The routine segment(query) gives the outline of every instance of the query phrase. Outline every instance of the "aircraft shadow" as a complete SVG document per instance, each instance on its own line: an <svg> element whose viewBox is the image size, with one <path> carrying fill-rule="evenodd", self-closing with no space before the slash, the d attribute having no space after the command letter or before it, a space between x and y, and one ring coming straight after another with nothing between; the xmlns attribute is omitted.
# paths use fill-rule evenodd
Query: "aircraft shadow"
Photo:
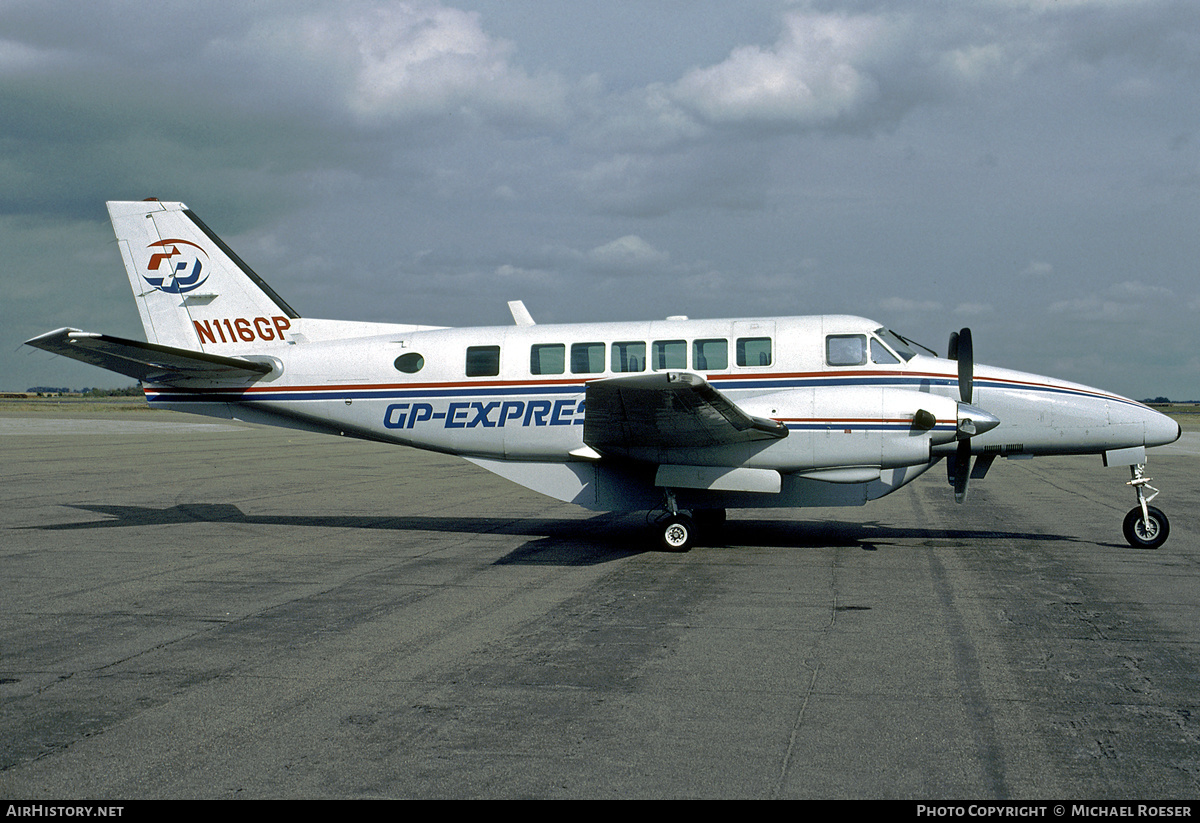
<svg viewBox="0 0 1200 823"><path fill-rule="evenodd" d="M67 507L108 516L103 520L24 527L44 531L70 531L206 523L229 523L297 528L347 528L406 532L415 531L526 536L534 538L496 563L545 563L557 565L589 565L639 554L652 547L648 540L630 540L631 523L642 524L642 516L604 513L583 520L540 518L505 519L481 517L328 515L246 515L234 504L185 503L166 508L71 503Z"/></svg>
<svg viewBox="0 0 1200 823"><path fill-rule="evenodd" d="M792 521L749 519L728 522L723 536L715 544L734 546L738 545L777 548L810 548L843 547L872 551L881 547L900 543L931 542L939 546L1001 540L1069 541L1076 542L1077 538L1072 535L989 529L950 529L934 527L910 527L881 524L876 521L818 521L799 519Z"/></svg>
<svg viewBox="0 0 1200 823"><path fill-rule="evenodd" d="M369 529L401 532L418 531L526 536L533 538L495 563L506 564L591 565L658 550L647 530L644 513L603 513L584 519L400 516L330 515L246 515L234 504L185 503L166 508L75 503L69 507L107 516L104 520L25 527L45 531L66 531L204 523L231 523L268 526ZM722 532L699 548L762 547L800 549L843 547L872 551L901 542L935 542L939 545L995 540L1077 541L1068 535L996 530L952 529L882 525L874 521L756 520L751 517L729 520Z"/></svg>

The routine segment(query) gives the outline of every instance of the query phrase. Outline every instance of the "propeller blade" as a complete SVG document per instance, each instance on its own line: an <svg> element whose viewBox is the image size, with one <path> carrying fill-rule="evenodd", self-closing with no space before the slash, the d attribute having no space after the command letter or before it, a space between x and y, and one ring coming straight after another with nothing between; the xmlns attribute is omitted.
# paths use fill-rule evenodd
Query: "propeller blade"
<svg viewBox="0 0 1200 823"><path fill-rule="evenodd" d="M954 492L956 502L961 504L965 501L970 470L971 451L968 439L959 441L955 456L953 458L954 480Z"/></svg>
<svg viewBox="0 0 1200 823"><path fill-rule="evenodd" d="M958 334L955 348L958 362L958 378L961 401L970 404L972 400L973 388L973 346L970 328L963 328Z"/></svg>
<svg viewBox="0 0 1200 823"><path fill-rule="evenodd" d="M951 360L958 360L958 350L959 332L951 332L948 345L948 351L947 358Z"/></svg>

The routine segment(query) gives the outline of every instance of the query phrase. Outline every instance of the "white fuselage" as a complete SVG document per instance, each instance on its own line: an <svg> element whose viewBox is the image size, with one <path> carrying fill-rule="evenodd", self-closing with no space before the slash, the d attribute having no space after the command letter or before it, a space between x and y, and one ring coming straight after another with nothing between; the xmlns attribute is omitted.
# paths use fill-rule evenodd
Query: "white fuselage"
<svg viewBox="0 0 1200 823"><path fill-rule="evenodd" d="M267 378L242 387L202 385L145 390L152 405L338 433L484 459L566 463L591 458L584 442L585 388L590 381L654 371L685 371L699 374L750 414L783 422L789 430L788 438L708 451L700 449L673 462L770 468L781 472L842 471L825 477L852 483L882 469L926 465L954 448L954 405L960 394L955 361L914 353L886 336L877 323L857 316L824 316L429 329L380 326L381 334L345 339L312 340L300 319L270 346L260 342L257 351L277 366ZM975 368L973 404L1000 418L1001 425L972 439L972 451L1003 456L1098 452L1170 442L1179 435L1175 422L1140 403L1099 390L1046 377L980 365ZM930 438L913 437L912 416L921 407L935 414L938 423ZM339 323L317 320L323 335L337 335ZM204 347L220 355L221 344Z"/></svg>

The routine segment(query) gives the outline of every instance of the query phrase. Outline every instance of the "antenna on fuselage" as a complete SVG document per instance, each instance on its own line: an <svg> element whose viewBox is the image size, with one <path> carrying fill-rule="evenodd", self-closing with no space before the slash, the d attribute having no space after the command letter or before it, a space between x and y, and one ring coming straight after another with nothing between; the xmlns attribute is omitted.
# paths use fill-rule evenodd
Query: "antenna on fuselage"
<svg viewBox="0 0 1200 823"><path fill-rule="evenodd" d="M517 326L531 326L535 325L535 321L521 300L514 300L507 303L509 309Z"/></svg>

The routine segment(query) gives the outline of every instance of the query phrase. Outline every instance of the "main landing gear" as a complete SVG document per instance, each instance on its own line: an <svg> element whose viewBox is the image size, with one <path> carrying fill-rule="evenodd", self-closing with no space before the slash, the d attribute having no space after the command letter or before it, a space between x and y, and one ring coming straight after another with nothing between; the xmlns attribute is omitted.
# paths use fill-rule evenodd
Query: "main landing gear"
<svg viewBox="0 0 1200 823"><path fill-rule="evenodd" d="M679 510L673 493L667 489L662 507L665 512L654 523L660 545L663 550L673 552L688 552L697 542L701 534L710 540L713 535L719 534L725 523L726 513L724 508L700 509L693 510L690 516Z"/></svg>
<svg viewBox="0 0 1200 823"><path fill-rule="evenodd" d="M659 535L660 545L664 550L674 552L685 552L690 550L695 542L697 530L694 520L686 514L680 514L669 515L658 522L657 526Z"/></svg>
<svg viewBox="0 0 1200 823"><path fill-rule="evenodd" d="M1156 549L1164 544L1169 534L1169 523L1165 514L1157 508L1147 504L1158 495L1158 490L1148 484L1150 479L1144 476L1145 464L1130 466L1132 478L1127 484L1136 490L1138 505L1131 509L1124 518L1123 529L1124 535L1129 544L1136 548ZM1153 492L1147 496L1146 490Z"/></svg>

